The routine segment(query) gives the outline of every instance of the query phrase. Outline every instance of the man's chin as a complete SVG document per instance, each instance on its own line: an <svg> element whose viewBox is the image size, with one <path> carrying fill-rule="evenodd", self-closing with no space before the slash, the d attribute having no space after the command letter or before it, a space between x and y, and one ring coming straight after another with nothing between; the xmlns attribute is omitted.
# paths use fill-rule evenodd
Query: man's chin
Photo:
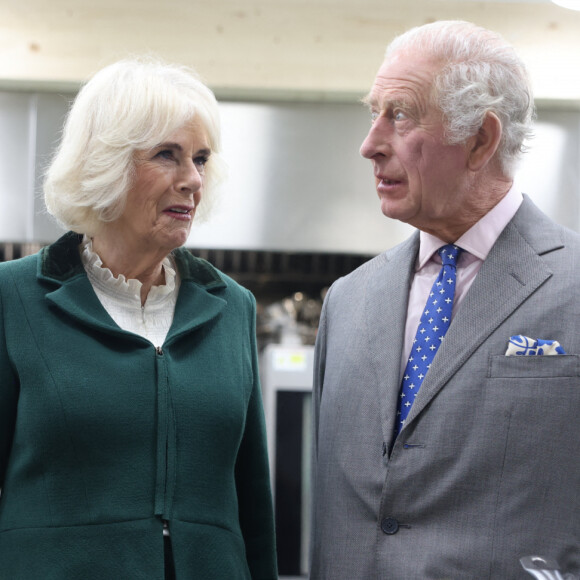
<svg viewBox="0 0 580 580"><path fill-rule="evenodd" d="M409 207L402 203L391 200L381 199L381 210L384 216L405 223L409 223L413 219L414 213Z"/></svg>

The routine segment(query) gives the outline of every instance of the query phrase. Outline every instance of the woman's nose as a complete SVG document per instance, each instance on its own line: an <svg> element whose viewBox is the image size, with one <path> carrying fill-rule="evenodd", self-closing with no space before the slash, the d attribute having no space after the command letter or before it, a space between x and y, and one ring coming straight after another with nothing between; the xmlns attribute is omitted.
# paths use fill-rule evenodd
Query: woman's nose
<svg viewBox="0 0 580 580"><path fill-rule="evenodd" d="M178 178L177 188L180 192L188 194L197 192L202 188L203 182L203 171L195 162L191 161L180 167Z"/></svg>

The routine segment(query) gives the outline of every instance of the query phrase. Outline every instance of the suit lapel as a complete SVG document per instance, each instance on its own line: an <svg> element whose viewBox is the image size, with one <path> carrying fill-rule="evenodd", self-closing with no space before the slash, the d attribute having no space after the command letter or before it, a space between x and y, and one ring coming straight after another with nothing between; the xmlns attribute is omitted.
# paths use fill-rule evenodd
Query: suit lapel
<svg viewBox="0 0 580 580"><path fill-rule="evenodd" d="M409 291L414 271L415 262L419 246L419 232L397 247L381 256L382 261L378 262L376 269L369 275L366 286L365 321L370 364L375 374L385 443L389 446L392 436L400 384L399 371L401 360L405 329Z"/></svg>
<svg viewBox="0 0 580 580"><path fill-rule="evenodd" d="M439 391L466 362L476 349L534 292L553 275L542 260L541 254L562 247L559 235L549 220L526 199L521 209L506 227L490 252L454 319L417 396L407 420L407 425L419 414Z"/></svg>

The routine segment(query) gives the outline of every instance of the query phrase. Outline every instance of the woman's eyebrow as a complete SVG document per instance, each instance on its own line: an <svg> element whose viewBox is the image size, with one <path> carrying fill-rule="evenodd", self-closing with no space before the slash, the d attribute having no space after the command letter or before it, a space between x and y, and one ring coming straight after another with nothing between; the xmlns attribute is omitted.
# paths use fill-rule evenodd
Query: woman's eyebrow
<svg viewBox="0 0 580 580"><path fill-rule="evenodd" d="M165 142L159 144L154 147L154 149L173 149L181 151L183 150L182 146L177 143L171 142Z"/></svg>
<svg viewBox="0 0 580 580"><path fill-rule="evenodd" d="M171 142L166 142L158 145L153 148L154 150L165 149L169 149L176 150L183 153L183 147L179 143ZM211 153L211 149L208 147L203 147L196 151L194 155L204 155L209 156Z"/></svg>

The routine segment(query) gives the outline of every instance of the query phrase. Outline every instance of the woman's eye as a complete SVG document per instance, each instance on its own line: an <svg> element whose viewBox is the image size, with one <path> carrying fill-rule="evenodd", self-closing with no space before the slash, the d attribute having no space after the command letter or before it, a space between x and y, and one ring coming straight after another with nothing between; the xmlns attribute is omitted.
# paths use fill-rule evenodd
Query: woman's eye
<svg viewBox="0 0 580 580"><path fill-rule="evenodd" d="M155 156L162 159L173 159L174 155L173 156L173 151L169 149L165 150L160 150Z"/></svg>
<svg viewBox="0 0 580 580"><path fill-rule="evenodd" d="M195 158L194 161L195 164L198 168L199 169L203 170L209 159L209 157L204 155L205 156L200 156Z"/></svg>

